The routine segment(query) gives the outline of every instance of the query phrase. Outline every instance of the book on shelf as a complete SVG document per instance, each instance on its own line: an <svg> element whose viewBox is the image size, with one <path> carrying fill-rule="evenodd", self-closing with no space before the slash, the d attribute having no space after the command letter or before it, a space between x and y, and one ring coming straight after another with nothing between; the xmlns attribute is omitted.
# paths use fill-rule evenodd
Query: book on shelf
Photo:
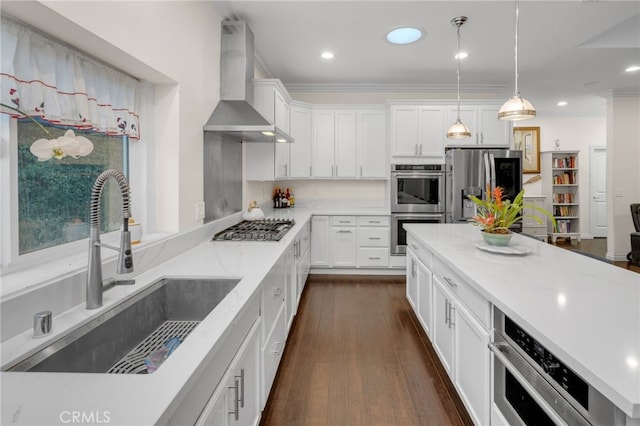
<svg viewBox="0 0 640 426"><path fill-rule="evenodd" d="M573 193L554 193L553 196L553 203L559 204L562 203L574 203L575 198Z"/></svg>
<svg viewBox="0 0 640 426"><path fill-rule="evenodd" d="M575 172L571 171L570 172L566 172L561 174L555 175L554 175L553 179L553 183L556 185L561 185L574 184L576 183L576 179Z"/></svg>
<svg viewBox="0 0 640 426"><path fill-rule="evenodd" d="M575 168L576 162L576 157L574 156L570 156L566 157L554 157L553 160L553 168Z"/></svg>
<svg viewBox="0 0 640 426"><path fill-rule="evenodd" d="M554 211L554 216L561 217L571 216L575 216L574 214L573 207L567 206L555 206Z"/></svg>
<svg viewBox="0 0 640 426"><path fill-rule="evenodd" d="M569 220L558 220L556 221L557 227L557 233L570 233L571 231L571 221Z"/></svg>

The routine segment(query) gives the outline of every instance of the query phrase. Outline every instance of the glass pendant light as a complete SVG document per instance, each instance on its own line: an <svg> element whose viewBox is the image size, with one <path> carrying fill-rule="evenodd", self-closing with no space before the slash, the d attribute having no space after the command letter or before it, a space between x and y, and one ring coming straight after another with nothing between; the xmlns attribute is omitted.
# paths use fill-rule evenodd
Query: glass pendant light
<svg viewBox="0 0 640 426"><path fill-rule="evenodd" d="M498 114L498 118L501 120L516 121L529 119L536 117L536 111L532 104L527 100L521 97L518 88L518 40L519 10L518 3L516 0L515 19L515 88L513 97L503 104Z"/></svg>
<svg viewBox="0 0 640 426"><path fill-rule="evenodd" d="M447 132L447 138L452 139L461 139L471 137L471 133L467 127L462 122L460 118L460 45L460 27L467 21L467 17L463 16L452 18L451 24L457 27L457 98L458 102L457 111L457 119L455 123L450 126Z"/></svg>

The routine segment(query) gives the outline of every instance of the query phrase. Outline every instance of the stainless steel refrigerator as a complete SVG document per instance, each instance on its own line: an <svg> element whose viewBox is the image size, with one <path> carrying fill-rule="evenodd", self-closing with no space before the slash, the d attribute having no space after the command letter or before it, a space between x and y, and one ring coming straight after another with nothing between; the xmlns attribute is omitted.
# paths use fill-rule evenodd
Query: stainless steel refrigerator
<svg viewBox="0 0 640 426"><path fill-rule="evenodd" d="M466 222L476 214L476 205L466 196L474 195L480 198L487 197L486 191L492 191L497 185L503 188L506 199L513 200L522 188L522 151L499 148L453 148L446 151L445 160L445 221L449 223Z"/></svg>

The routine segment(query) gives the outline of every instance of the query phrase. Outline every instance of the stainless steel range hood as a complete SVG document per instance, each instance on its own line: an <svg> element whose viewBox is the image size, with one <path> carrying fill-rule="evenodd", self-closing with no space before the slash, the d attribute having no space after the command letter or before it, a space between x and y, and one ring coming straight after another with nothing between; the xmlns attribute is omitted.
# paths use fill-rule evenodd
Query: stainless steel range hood
<svg viewBox="0 0 640 426"><path fill-rule="evenodd" d="M254 45L254 37L252 31L244 21L223 21L221 37L220 84L221 99L204 127L206 132L214 132L235 139L247 142L294 142L293 138L270 122L253 107Z"/></svg>

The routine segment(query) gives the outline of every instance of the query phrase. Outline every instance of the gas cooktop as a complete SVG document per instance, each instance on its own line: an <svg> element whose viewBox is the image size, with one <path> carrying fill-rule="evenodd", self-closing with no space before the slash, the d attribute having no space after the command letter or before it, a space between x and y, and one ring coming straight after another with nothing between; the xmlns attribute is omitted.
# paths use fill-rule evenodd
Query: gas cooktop
<svg viewBox="0 0 640 426"><path fill-rule="evenodd" d="M263 220L243 221L224 230L219 232L213 236L212 240L219 241L279 241L296 222L292 219L261 219Z"/></svg>

